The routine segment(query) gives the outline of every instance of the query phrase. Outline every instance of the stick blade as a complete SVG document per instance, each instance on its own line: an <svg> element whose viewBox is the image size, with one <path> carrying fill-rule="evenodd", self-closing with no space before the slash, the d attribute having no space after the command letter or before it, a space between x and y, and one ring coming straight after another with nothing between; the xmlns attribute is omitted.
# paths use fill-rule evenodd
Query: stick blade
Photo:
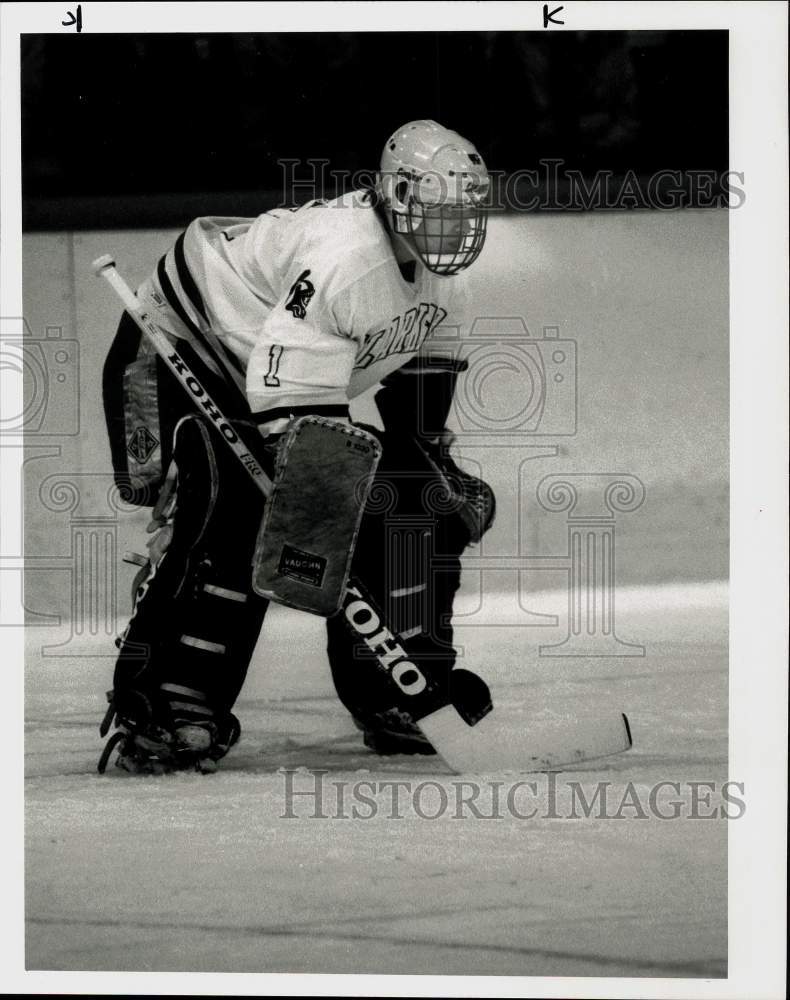
<svg viewBox="0 0 790 1000"><path fill-rule="evenodd" d="M458 773L488 774L493 773L523 773L553 770L624 752L633 746L628 719L621 711L586 717L572 715L548 721L540 720L518 728L502 723L502 715L493 710L474 726L469 726L452 706L447 706L418 721L419 727L448 765Z"/></svg>

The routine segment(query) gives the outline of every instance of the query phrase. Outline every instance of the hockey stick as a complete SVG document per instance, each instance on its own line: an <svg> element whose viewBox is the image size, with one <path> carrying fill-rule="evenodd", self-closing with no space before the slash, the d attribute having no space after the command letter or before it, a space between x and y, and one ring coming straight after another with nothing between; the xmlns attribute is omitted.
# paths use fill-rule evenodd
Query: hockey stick
<svg viewBox="0 0 790 1000"><path fill-rule="evenodd" d="M159 314L146 308L120 275L111 256L106 255L93 262L93 273L106 279L154 349L190 397L197 411L211 421L225 442L267 499L252 563L252 587L256 594L285 605L326 617L338 611L345 593L355 542L368 493L381 452L380 441L365 430L312 414L297 417L279 443L275 482L271 481L202 384L169 340L178 336ZM318 475L328 468L336 473L334 483L323 482Z"/></svg>
<svg viewBox="0 0 790 1000"><path fill-rule="evenodd" d="M256 485L267 498L271 495L273 484L261 466L245 446L230 423L213 400L203 385L159 327L149 315L138 298L117 270L112 255L103 255L92 262L92 269L95 275L105 278L121 300L129 314L150 342L160 357L193 400L197 408L213 422L225 443L236 456Z"/></svg>
<svg viewBox="0 0 790 1000"><path fill-rule="evenodd" d="M582 718L571 715L558 724L539 727L534 719L531 725L521 724L517 730L506 731L495 708L471 727L453 705L449 704L416 720L418 726L450 768L459 773L523 772L548 770L622 752L632 745L627 717L622 712L612 712L605 716ZM92 262L94 274L105 278L119 297L133 319L175 377L186 389L198 409L203 410L219 430L224 441L241 462L256 485L267 498L271 495L272 482L249 452L202 384L151 317L119 273L111 256L105 255Z"/></svg>
<svg viewBox="0 0 790 1000"><path fill-rule="evenodd" d="M458 773L493 773L545 771L575 766L586 761L614 755L628 750L633 746L629 721L624 713L617 711L585 716L567 710L562 718L540 720L536 712L531 719L520 720L516 729L503 725L502 712L497 713L496 707L471 728L451 704L419 720L418 725L449 766ZM552 705L552 709L562 715L562 706Z"/></svg>

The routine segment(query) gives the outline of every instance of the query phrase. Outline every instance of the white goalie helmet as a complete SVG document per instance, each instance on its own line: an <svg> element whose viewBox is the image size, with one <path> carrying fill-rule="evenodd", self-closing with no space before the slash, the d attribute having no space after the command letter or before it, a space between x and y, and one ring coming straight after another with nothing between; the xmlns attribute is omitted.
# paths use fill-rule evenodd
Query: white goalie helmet
<svg viewBox="0 0 790 1000"><path fill-rule="evenodd" d="M377 190L394 232L403 238L413 252L431 272L440 275L452 275L468 267L480 254L485 240L487 215L485 203L489 187L489 176L481 155L468 140L432 120L417 120L402 126L388 140L383 150L377 182Z"/></svg>

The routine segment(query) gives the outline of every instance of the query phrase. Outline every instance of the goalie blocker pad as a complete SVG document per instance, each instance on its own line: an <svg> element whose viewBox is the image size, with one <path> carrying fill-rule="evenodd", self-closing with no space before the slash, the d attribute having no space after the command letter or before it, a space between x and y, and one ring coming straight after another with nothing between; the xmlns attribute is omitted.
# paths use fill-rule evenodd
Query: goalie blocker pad
<svg viewBox="0 0 790 1000"><path fill-rule="evenodd" d="M342 602L359 527L381 453L381 445L377 438L365 430L325 417L309 415L295 420L279 441L272 494L267 502L254 553L252 587L258 595L294 608L327 617L338 611Z"/></svg>

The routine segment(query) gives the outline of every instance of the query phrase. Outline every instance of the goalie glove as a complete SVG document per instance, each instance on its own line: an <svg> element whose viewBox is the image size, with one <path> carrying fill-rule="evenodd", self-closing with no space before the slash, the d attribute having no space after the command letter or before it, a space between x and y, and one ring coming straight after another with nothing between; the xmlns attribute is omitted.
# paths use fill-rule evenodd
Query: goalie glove
<svg viewBox="0 0 790 1000"><path fill-rule="evenodd" d="M469 368L467 360L435 355L415 358L385 378L375 398L386 432L412 437L430 466L444 485L446 496L442 501L443 512L454 515L460 523L464 544L477 543L493 522L495 513L495 497L491 488L485 481L462 470L449 453L455 437L446 427L458 376Z"/></svg>
<svg viewBox="0 0 790 1000"><path fill-rule="evenodd" d="M495 493L485 481L466 472L459 467L450 454L450 449L455 440L455 435L446 429L434 442L417 438L417 443L436 473L442 479L448 494L447 504L450 511L458 517L469 535L468 544L477 543L493 523L496 511Z"/></svg>

